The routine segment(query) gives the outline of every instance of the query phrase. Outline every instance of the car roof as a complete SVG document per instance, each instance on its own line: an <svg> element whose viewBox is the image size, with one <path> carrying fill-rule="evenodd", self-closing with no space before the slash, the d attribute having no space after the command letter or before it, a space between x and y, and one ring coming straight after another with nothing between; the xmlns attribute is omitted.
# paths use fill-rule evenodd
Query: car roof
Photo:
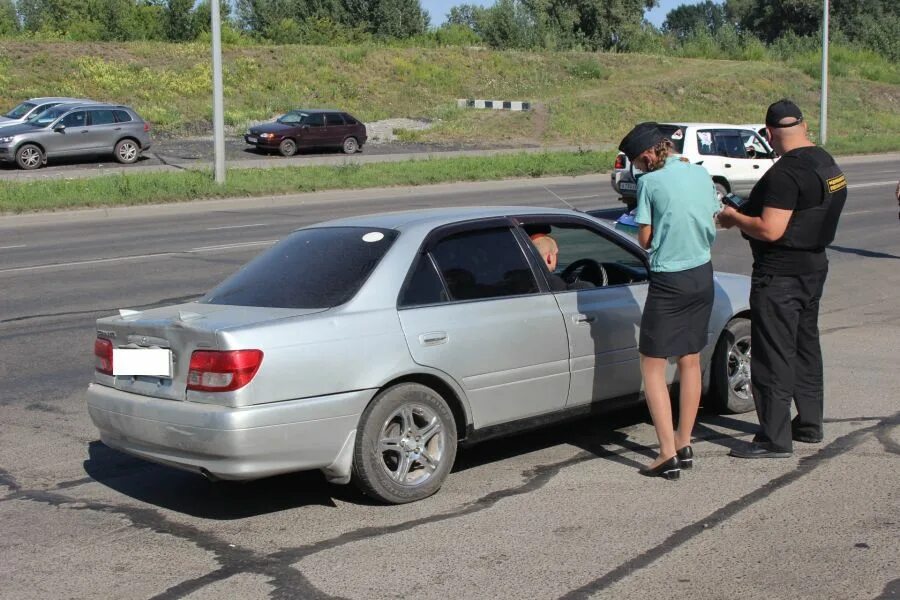
<svg viewBox="0 0 900 600"><path fill-rule="evenodd" d="M288 112L302 112L312 114L332 112L342 113L347 112L342 110L336 109L312 109L298 108L294 108Z"/></svg>
<svg viewBox="0 0 900 600"><path fill-rule="evenodd" d="M40 103L52 101L61 102L90 102L92 101L82 98L60 97L37 97L35 98L31 98L25 101L27 102L34 103Z"/></svg>
<svg viewBox="0 0 900 600"><path fill-rule="evenodd" d="M743 129L752 128L752 125L743 125L720 123L709 123L687 122L683 123L669 122L661 122L660 125L669 125L681 127L706 128L724 128Z"/></svg>
<svg viewBox="0 0 900 600"><path fill-rule="evenodd" d="M310 227L370 227L400 230L423 226L431 229L456 222L512 215L550 215L569 216L578 215L591 217L585 213L568 209L516 206L500 206L496 207L454 207L412 210L364 215L333 220L315 224Z"/></svg>
<svg viewBox="0 0 900 600"><path fill-rule="evenodd" d="M103 108L130 109L129 107L119 104L106 103L91 101L84 101L68 104L65 107L70 110L82 109Z"/></svg>

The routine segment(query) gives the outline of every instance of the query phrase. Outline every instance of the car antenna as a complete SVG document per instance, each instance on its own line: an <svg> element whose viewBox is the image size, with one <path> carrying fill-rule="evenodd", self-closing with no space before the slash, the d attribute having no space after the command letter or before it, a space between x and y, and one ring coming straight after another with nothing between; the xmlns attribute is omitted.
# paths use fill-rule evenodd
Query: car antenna
<svg viewBox="0 0 900 600"><path fill-rule="evenodd" d="M577 208L545 186L542 186L544 189L558 200L573 210L577 212L585 212L578 208Z"/></svg>

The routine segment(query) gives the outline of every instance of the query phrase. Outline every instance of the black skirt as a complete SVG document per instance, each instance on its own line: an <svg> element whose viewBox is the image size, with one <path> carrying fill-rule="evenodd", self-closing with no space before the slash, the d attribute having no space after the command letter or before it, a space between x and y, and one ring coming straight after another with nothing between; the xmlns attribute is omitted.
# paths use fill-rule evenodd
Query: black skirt
<svg viewBox="0 0 900 600"><path fill-rule="evenodd" d="M714 300L713 271L711 263L678 272L651 272L649 290L642 317L638 351L645 356L665 358L698 353L706 346L708 326Z"/></svg>

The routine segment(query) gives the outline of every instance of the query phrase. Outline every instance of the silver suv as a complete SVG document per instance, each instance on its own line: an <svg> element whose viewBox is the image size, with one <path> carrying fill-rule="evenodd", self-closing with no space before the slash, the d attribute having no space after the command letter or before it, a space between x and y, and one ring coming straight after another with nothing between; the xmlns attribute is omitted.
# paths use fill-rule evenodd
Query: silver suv
<svg viewBox="0 0 900 600"><path fill-rule="evenodd" d="M658 126L672 142L676 153L706 168L713 180L720 198L730 192L742 196L748 194L754 185L778 158L759 131L760 125L736 125L712 123L663 123ZM620 200L632 210L636 203L636 181L642 173L630 164L623 153L618 154L611 177L611 186L621 196Z"/></svg>
<svg viewBox="0 0 900 600"><path fill-rule="evenodd" d="M0 160L13 161L22 169L38 169L51 158L76 157L111 154L120 162L128 164L136 162L142 152L150 147L150 125L130 108L120 105L94 103L60 104L37 115L22 124L0 129Z"/></svg>
<svg viewBox="0 0 900 600"><path fill-rule="evenodd" d="M40 97L36 98L32 98L21 103L6 113L0 116L0 128L14 126L22 123L38 115L47 110L60 104L81 103L88 103L93 102L92 100L63 97Z"/></svg>

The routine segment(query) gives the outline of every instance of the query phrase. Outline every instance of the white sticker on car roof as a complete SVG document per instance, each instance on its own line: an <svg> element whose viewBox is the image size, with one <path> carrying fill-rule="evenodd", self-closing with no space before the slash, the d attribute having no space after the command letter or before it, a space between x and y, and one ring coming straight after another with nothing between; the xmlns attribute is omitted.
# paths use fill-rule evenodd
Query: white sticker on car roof
<svg viewBox="0 0 900 600"><path fill-rule="evenodd" d="M362 236L362 240L369 243L381 241L385 237L383 233L379 232L369 232Z"/></svg>

